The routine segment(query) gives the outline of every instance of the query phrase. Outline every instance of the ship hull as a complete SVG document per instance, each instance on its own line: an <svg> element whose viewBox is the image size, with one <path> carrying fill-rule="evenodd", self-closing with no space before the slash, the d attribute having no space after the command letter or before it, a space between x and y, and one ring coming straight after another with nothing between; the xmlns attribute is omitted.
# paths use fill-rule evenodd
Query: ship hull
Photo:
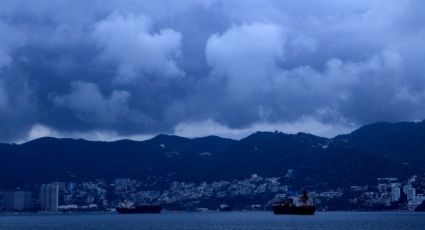
<svg viewBox="0 0 425 230"><path fill-rule="evenodd" d="M279 205L275 205L274 204L273 209L274 214L279 215L314 215L316 208L313 206L301 206L297 207L295 206Z"/></svg>
<svg viewBox="0 0 425 230"><path fill-rule="evenodd" d="M161 211L161 207L159 206L138 206L134 207L128 208L117 207L116 210L118 213L123 214L139 214L156 213L160 213Z"/></svg>

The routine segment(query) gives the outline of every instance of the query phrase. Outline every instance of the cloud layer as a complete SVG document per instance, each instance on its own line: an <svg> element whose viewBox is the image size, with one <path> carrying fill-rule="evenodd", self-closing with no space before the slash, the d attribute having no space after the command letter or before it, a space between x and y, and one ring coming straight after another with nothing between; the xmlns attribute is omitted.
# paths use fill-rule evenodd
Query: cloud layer
<svg viewBox="0 0 425 230"><path fill-rule="evenodd" d="M394 0L321 1L259 0L212 0L104 1L5 0L0 3L0 95L1 142L24 140L42 135L67 136L109 140L124 137L145 137L159 133L173 133L192 136L214 134L236 137L256 129L292 132L296 130L331 136L364 124L379 121L422 120L425 116L425 53L424 2L419 0L398 1Z"/></svg>

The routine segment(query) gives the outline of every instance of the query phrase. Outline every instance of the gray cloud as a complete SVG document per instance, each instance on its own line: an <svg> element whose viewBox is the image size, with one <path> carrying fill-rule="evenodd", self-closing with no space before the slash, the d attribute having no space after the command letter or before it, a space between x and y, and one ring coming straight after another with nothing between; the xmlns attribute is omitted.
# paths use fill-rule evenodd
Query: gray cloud
<svg viewBox="0 0 425 230"><path fill-rule="evenodd" d="M254 129L283 129L291 132L296 129L329 135L338 133L366 123L378 121L421 120L425 114L425 69L421 61L425 59L425 30L422 24L425 18L422 12L425 3L419 0L398 1L394 0L321 1L233 0L215 0L101 1L4 0L0 5L0 34L8 36L0 36L0 97L1 141L13 141L36 137L37 133L70 136L118 136L150 135L162 132L193 135L215 133L237 137Z"/></svg>
<svg viewBox="0 0 425 230"><path fill-rule="evenodd" d="M103 59L110 60L118 64L117 75L119 81L127 81L139 77L143 77L157 75L168 77L180 76L184 74L177 65L174 59L180 54L181 38L181 34L171 29L163 29L154 34L148 33L151 27L151 23L149 19L142 16L129 15L125 17L117 14L113 14L103 21L96 24L94 31L94 35L96 40L101 47Z"/></svg>
<svg viewBox="0 0 425 230"><path fill-rule="evenodd" d="M223 76L228 77L230 87L234 96L244 97L246 93L254 93L260 91L266 91L270 86L267 79L278 70L277 62L284 60L284 52L285 38L284 33L279 26L268 24L245 24L240 26L234 26L221 35L216 34L211 36L206 45L206 51L207 63L212 69L212 75Z"/></svg>
<svg viewBox="0 0 425 230"><path fill-rule="evenodd" d="M0 37L0 74L4 67L8 66L11 62L12 60L11 53L15 49L23 44L24 42L23 36L17 31L9 25L0 19L0 32L3 36Z"/></svg>
<svg viewBox="0 0 425 230"><path fill-rule="evenodd" d="M140 122L143 118L142 114L138 114L137 112L130 110L128 106L129 95L128 91L114 90L109 97L103 95L95 84L83 82L72 82L72 90L69 94L60 96L54 97L54 103L59 106L71 109L75 114L79 120L86 123L104 125L115 124L124 121L134 122L136 123Z"/></svg>

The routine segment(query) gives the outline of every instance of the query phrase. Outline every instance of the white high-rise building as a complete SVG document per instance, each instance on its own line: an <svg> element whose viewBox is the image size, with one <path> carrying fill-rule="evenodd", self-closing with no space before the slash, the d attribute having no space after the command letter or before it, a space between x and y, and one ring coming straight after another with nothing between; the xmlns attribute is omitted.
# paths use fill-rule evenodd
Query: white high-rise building
<svg viewBox="0 0 425 230"><path fill-rule="evenodd" d="M410 201L414 201L416 197L416 190L413 186L409 184L410 185L406 185L403 187L403 191L405 192L407 196L407 200Z"/></svg>
<svg viewBox="0 0 425 230"><path fill-rule="evenodd" d="M52 211L56 211L58 210L59 202L59 190L60 186L56 183L51 183L53 184L44 184L41 186L40 195L40 199L41 209L43 210Z"/></svg>
<svg viewBox="0 0 425 230"><path fill-rule="evenodd" d="M399 186L394 186L393 188L392 186L391 193L391 200L392 202L396 202L400 200L401 196L401 190Z"/></svg>
<svg viewBox="0 0 425 230"><path fill-rule="evenodd" d="M32 193L28 191L13 191L15 192L10 192L6 193L5 200L5 209L9 211L19 211L30 210L32 207Z"/></svg>

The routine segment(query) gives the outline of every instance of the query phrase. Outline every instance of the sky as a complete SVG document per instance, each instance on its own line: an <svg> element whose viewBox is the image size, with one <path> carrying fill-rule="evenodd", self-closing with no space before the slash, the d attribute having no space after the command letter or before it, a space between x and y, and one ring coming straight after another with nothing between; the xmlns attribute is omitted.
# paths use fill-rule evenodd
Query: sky
<svg viewBox="0 0 425 230"><path fill-rule="evenodd" d="M83 138L91 140L114 140L124 138L142 140L163 133L192 137L215 135L232 138L241 138L257 130L280 131L288 133L305 132L327 137L349 132L365 124L382 121L419 121L425 118L425 13L425 1L419 0L199 0L72 0L1 0L0 8L0 142L20 142L44 136Z"/></svg>

